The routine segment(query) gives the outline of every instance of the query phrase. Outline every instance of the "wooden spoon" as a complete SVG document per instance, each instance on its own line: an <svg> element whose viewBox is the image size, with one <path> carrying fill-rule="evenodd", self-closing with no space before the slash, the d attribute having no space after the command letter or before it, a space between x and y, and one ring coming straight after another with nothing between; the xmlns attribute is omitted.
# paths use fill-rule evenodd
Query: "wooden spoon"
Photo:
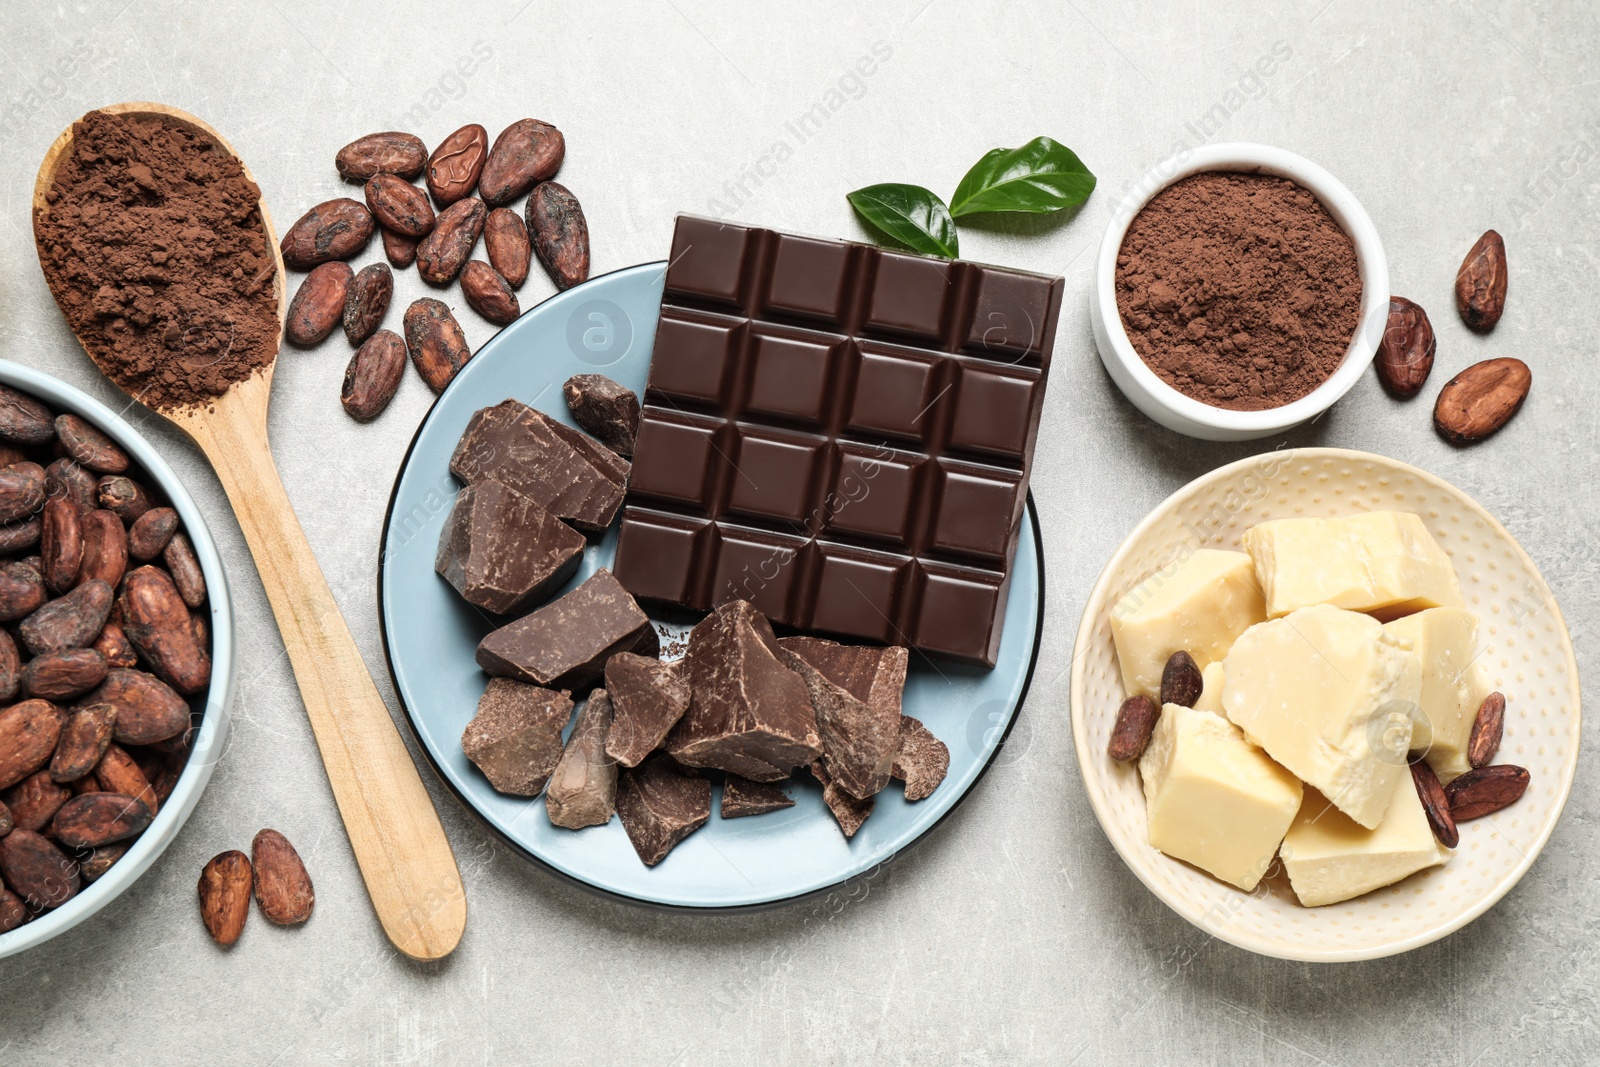
<svg viewBox="0 0 1600 1067"><path fill-rule="evenodd" d="M394 946L412 958L428 960L446 956L458 945L466 920L465 892L452 851L417 770L369 674L294 513L274 465L268 440L267 413L274 363L269 361L261 372L228 388L211 406L158 411L191 437L211 462L235 510L278 623L343 822L381 924ZM194 116L158 103L124 103L100 109L111 114L159 114L200 131L228 155L238 155L218 132ZM73 141L70 126L47 151L36 181L33 206L48 212L45 196ZM273 287L281 324L285 293L284 266L264 199L259 206L268 248L277 263ZM282 334L272 341L274 361Z"/></svg>

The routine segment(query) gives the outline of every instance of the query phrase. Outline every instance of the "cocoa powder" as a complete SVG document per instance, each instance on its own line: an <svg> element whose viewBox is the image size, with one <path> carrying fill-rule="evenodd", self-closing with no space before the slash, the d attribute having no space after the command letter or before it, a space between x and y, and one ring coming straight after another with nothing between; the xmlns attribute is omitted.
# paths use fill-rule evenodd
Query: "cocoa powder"
<svg viewBox="0 0 1600 1067"><path fill-rule="evenodd" d="M1309 394L1342 363L1358 323L1362 286L1353 242L1310 191L1288 179L1256 173L1206 172L1183 179L1159 193L1132 220L1119 253L1116 280L1118 308L1130 340L1143 361L1170 386L1203 403L1234 410L1261 410L1281 406Z"/></svg>
<svg viewBox="0 0 1600 1067"><path fill-rule="evenodd" d="M259 208L260 191L234 159L199 131L160 115L114 115L93 110L73 125L73 148L62 160L46 197L48 208L35 211L35 235L46 279L68 321L98 365L122 388L150 407L173 410L205 404L269 364L276 353L279 324L272 280L275 268Z"/></svg>

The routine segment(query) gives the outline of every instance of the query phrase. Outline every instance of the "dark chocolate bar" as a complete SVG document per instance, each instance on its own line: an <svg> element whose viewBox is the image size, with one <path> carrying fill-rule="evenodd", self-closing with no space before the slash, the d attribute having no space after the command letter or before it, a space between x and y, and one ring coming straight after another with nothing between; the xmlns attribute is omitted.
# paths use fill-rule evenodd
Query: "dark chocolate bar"
<svg viewBox="0 0 1600 1067"><path fill-rule="evenodd" d="M862 244L814 239L694 217L678 218L615 563L618 580L640 597L706 611L733 599L749 599L775 623L894 644L990 666L995 660L1063 286L1059 278L882 250Z"/></svg>

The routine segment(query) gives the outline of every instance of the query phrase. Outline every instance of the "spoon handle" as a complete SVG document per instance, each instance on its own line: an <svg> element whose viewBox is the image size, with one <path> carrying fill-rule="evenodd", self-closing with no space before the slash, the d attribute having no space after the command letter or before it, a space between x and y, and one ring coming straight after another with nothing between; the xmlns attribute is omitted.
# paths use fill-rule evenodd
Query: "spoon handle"
<svg viewBox="0 0 1600 1067"><path fill-rule="evenodd" d="M369 894L386 935L401 952L420 961L445 957L456 947L466 924L465 890L448 840L414 763L371 678L293 510L273 462L262 417L259 422L229 394L210 416L186 427L209 458L233 506L279 626L340 813Z"/></svg>

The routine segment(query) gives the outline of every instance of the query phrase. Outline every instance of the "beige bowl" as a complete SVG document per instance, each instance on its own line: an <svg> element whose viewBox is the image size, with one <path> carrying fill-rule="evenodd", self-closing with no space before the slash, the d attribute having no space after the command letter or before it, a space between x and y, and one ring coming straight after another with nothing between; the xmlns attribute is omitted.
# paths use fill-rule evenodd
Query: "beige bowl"
<svg viewBox="0 0 1600 1067"><path fill-rule="evenodd" d="M1573 783L1580 743L1580 695L1574 651L1559 609L1534 564L1508 532L1469 496L1438 478L1396 460L1351 450L1315 448L1275 452L1234 463L1200 477L1167 499L1139 524L1107 565L1088 600L1075 647L1072 683L1072 722L1081 778L1103 830L1131 870L1172 909L1211 935L1264 955L1313 962L1371 959L1411 950L1458 930L1493 906L1527 872L1554 829ZM1491 817L1461 824L1460 845L1450 862L1355 900L1315 909L1301 907L1281 874L1246 894L1156 850L1147 844L1145 805L1137 768L1112 762L1105 750L1123 691L1108 620L1110 609L1134 585L1200 547L1240 549L1244 530L1263 520L1295 516L1334 517L1366 510L1404 510L1418 513L1454 563L1468 607L1479 615L1479 657L1491 685L1506 695L1505 737L1497 760L1528 767L1531 787L1516 804Z"/></svg>

